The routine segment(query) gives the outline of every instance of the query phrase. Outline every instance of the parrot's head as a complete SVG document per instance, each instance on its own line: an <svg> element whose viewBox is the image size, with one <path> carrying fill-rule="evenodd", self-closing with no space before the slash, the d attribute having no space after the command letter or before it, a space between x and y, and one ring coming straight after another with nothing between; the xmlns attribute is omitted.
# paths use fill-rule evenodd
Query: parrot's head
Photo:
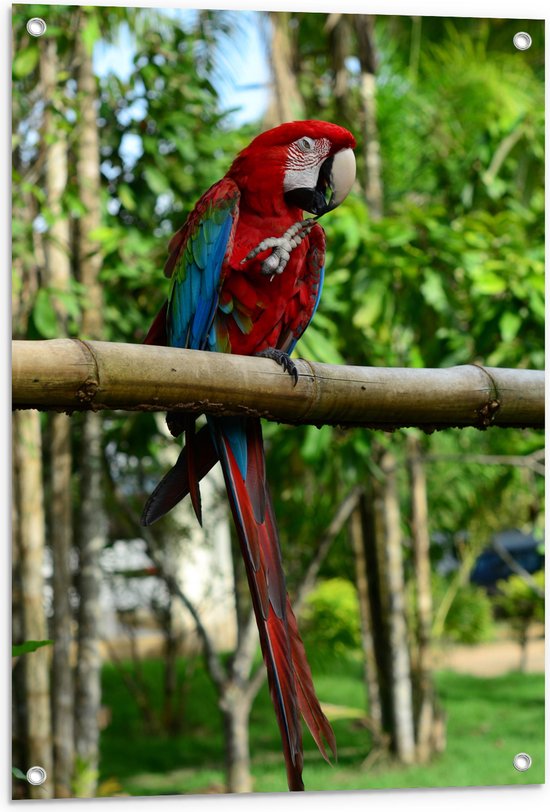
<svg viewBox="0 0 550 812"><path fill-rule="evenodd" d="M322 121L308 120L287 123L265 132L256 137L247 148L239 154L229 172L253 198L256 205L261 205L264 211L268 208L279 208L278 204L284 202L285 206L306 211L318 217L337 207L346 198L355 180L356 166L353 150L356 144L354 136L347 130L337 125Z"/></svg>

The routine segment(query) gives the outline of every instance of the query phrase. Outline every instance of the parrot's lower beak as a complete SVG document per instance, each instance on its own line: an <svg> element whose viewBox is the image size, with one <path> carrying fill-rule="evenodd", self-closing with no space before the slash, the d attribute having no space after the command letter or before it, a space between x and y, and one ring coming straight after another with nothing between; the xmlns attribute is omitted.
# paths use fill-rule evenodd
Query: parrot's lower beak
<svg viewBox="0 0 550 812"><path fill-rule="evenodd" d="M320 166L315 187L311 188L300 187L288 190L285 196L290 203L316 216L320 216L336 208L346 198L354 183L356 172L356 165L355 156L352 149L348 148L339 151L334 155L328 157Z"/></svg>

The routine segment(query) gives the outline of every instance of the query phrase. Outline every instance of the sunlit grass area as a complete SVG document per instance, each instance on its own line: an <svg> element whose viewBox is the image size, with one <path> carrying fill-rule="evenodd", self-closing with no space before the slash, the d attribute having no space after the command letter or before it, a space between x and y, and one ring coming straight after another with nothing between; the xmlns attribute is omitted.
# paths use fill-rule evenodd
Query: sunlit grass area
<svg viewBox="0 0 550 812"><path fill-rule="evenodd" d="M335 790L543 783L544 779L544 675L512 673L497 678L480 678L446 671L436 674L439 696L447 717L447 749L428 765L405 767L383 758L364 765L372 745L370 734L361 717L365 707L361 665L340 663L327 664L322 673L313 674L320 699L327 704L339 747L338 761L332 768L323 761L308 733L304 736L305 759L304 780L307 790ZM220 717L214 691L201 665L195 664L185 689L182 733L174 736L146 734L136 703L112 666L104 666L104 705L111 709L111 722L101 734L101 779L106 789L132 795L211 793L224 792L224 757ZM254 703L250 731L254 790L260 792L287 791L279 736L266 687ZM154 710L160 708L162 684L162 662L153 660L143 663L143 673ZM512 767L514 754L524 751L529 753L534 761L530 770L521 774Z"/></svg>

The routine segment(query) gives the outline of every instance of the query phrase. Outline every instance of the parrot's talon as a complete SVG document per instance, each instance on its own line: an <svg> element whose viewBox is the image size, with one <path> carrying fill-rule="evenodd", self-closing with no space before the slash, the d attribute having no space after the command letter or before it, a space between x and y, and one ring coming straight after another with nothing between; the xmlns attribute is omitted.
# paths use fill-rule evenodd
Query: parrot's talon
<svg viewBox="0 0 550 812"><path fill-rule="evenodd" d="M251 261L266 250L272 249L272 253L261 264L262 273L270 276L270 282L275 274L281 274L289 262L292 251L299 246L317 222L316 218L309 218L294 224L280 237L268 237L261 242L241 260L241 264Z"/></svg>
<svg viewBox="0 0 550 812"><path fill-rule="evenodd" d="M298 379L298 370L295 363L288 354L281 350L274 348L268 348L255 354L258 357L268 358L275 361L278 365L282 367L284 371L288 373L294 382L294 386L296 386Z"/></svg>

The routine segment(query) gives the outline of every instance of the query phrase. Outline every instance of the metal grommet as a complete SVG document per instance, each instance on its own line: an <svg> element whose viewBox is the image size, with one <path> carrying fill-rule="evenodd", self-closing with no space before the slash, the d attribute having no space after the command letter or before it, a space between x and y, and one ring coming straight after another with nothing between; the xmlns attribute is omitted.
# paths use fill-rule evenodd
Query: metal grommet
<svg viewBox="0 0 550 812"><path fill-rule="evenodd" d="M26 25L26 28L29 34L34 37L38 37L44 34L47 28L45 21L42 18L36 17L29 19Z"/></svg>
<svg viewBox="0 0 550 812"><path fill-rule="evenodd" d="M33 766L27 771L26 776L28 782L33 785L41 785L46 781L47 775L46 771L43 767L39 766Z"/></svg>
<svg viewBox="0 0 550 812"><path fill-rule="evenodd" d="M532 44L532 39L530 35L526 32L517 32L513 38L513 43L515 47L519 50L526 50L530 48Z"/></svg>
<svg viewBox="0 0 550 812"><path fill-rule="evenodd" d="M517 753L513 760L513 765L516 770L522 772L526 771L530 768L532 764L532 760L530 756L526 753Z"/></svg>

